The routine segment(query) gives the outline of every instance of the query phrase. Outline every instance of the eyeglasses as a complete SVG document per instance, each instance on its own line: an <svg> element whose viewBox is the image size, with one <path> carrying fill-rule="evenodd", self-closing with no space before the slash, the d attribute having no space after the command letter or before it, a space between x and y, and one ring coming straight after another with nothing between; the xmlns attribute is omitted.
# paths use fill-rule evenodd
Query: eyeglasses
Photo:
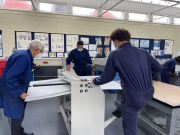
<svg viewBox="0 0 180 135"><path fill-rule="evenodd" d="M43 51L41 50L39 50L42 55Z"/></svg>

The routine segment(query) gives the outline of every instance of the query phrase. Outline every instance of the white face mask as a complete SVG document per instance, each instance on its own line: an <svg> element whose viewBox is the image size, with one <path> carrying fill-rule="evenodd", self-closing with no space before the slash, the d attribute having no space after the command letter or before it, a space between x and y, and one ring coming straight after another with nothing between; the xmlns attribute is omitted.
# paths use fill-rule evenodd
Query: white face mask
<svg viewBox="0 0 180 135"><path fill-rule="evenodd" d="M37 54L35 58L41 58L41 54L40 52L38 55Z"/></svg>
<svg viewBox="0 0 180 135"><path fill-rule="evenodd" d="M39 53L38 56L36 52L36 57L34 58L41 58L42 53Z"/></svg>

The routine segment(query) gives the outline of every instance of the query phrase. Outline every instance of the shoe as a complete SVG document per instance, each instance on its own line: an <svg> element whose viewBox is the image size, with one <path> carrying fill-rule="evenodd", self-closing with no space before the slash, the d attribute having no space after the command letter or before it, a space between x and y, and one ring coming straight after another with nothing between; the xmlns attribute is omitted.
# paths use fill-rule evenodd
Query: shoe
<svg viewBox="0 0 180 135"><path fill-rule="evenodd" d="M23 131L23 134L21 135L34 135L34 133L27 133Z"/></svg>

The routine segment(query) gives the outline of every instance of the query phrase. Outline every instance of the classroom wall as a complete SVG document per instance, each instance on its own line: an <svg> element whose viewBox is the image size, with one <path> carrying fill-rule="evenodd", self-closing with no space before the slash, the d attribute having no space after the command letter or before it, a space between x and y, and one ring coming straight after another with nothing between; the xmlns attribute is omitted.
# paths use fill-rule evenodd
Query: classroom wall
<svg viewBox="0 0 180 135"><path fill-rule="evenodd" d="M173 57L177 56L177 49L180 49L180 26L163 24L148 23L140 22L129 21L110 19L99 18L87 17L74 16L68 15L63 15L50 13L46 13L30 11L22 11L14 10L0 9L0 30L2 30L3 54L4 57L10 55L10 51L15 47L15 31L26 31L39 32L56 33L73 34L90 35L105 36L109 36L114 29L118 28L124 28L128 29L134 38L141 38L162 39L169 39L174 40Z"/></svg>

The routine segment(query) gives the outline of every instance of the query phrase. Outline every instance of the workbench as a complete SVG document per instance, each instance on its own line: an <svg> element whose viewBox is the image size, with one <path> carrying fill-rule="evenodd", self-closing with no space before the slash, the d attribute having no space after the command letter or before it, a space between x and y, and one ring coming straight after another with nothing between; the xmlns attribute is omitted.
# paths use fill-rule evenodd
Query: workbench
<svg viewBox="0 0 180 135"><path fill-rule="evenodd" d="M175 135L175 126L176 118L179 114L180 116L180 87L175 86L156 81L153 81L153 85L155 89L155 92L153 97L147 104L161 111L166 114L166 128L164 129L161 128L156 125L146 118L145 116L141 115L141 112L139 112L138 124L140 128L141 128L147 132L145 133L148 133L154 135ZM118 91L117 96L117 100L114 102L116 103L118 109L120 106L120 100L121 91Z"/></svg>

